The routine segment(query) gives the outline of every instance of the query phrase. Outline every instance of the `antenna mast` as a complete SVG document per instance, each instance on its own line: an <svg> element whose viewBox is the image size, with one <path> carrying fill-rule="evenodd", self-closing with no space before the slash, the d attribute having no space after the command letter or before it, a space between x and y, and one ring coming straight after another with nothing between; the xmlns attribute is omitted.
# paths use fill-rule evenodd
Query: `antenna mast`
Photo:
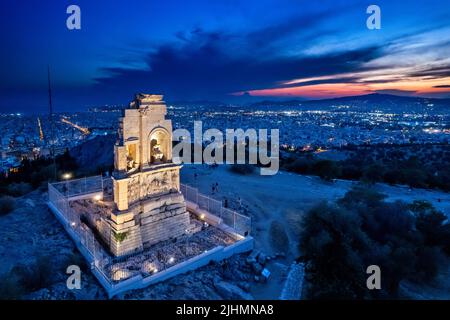
<svg viewBox="0 0 450 320"><path fill-rule="evenodd" d="M50 77L50 68L48 65L48 90L49 104L49 108L51 132L51 147L50 152L53 159L54 173L54 178L56 181L57 177L56 163L55 156L55 150L54 143L55 145L54 125L53 109L52 104L51 86Z"/></svg>

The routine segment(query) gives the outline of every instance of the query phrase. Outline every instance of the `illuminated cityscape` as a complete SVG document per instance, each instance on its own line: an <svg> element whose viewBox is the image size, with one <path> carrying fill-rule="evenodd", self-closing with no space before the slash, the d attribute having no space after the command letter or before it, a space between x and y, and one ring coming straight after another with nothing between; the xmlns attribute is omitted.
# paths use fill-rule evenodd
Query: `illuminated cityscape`
<svg viewBox="0 0 450 320"><path fill-rule="evenodd" d="M412 113L407 112L393 113L375 109L369 112L354 111L346 105L332 106L326 109L310 106L281 107L276 105L254 106L215 105L211 104L204 105L183 103L168 105L168 114L173 120L175 128L184 128L193 131L193 121L202 121L204 128L217 128L221 130L228 128L278 128L280 132L280 143L284 149L338 149L349 144L360 145L393 144L437 144L450 142L450 116L448 112ZM48 116L43 115L39 117L22 114L1 114L0 125L4 134L1 141L2 167L3 172L18 165L24 156L32 157L37 154L48 155L50 133L42 135L48 139L42 139L39 123L43 123L43 131L48 132L50 127ZM55 145L62 151L99 135L114 134L117 130L117 120L121 115L121 107L113 108L93 108L89 111L82 112L58 114L56 124L56 138Z"/></svg>

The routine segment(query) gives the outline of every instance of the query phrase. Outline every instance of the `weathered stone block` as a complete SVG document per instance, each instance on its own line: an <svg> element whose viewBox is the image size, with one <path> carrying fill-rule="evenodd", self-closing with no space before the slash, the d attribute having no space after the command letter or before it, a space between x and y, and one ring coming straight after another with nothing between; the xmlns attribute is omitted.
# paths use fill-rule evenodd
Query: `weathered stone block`
<svg viewBox="0 0 450 320"><path fill-rule="evenodd" d="M111 216L111 220L112 220L117 224L119 224L127 222L133 219L134 218L134 214L133 212L130 212L126 213L112 213Z"/></svg>

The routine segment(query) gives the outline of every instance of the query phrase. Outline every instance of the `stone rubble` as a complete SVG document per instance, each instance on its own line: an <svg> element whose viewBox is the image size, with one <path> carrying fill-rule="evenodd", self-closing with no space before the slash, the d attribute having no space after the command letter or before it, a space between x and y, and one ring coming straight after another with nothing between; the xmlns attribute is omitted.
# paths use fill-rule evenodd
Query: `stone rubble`
<svg viewBox="0 0 450 320"><path fill-rule="evenodd" d="M280 296L280 300L299 300L301 299L304 277L305 267L304 263L298 263L294 262L290 267L288 276L286 280L285 285Z"/></svg>

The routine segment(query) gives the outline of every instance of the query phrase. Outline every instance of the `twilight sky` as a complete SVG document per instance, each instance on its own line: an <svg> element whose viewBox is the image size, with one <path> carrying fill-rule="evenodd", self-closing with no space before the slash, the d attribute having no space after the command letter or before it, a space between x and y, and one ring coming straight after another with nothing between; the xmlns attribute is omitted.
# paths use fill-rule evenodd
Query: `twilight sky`
<svg viewBox="0 0 450 320"><path fill-rule="evenodd" d="M380 92L433 97L450 97L450 0L376 1L228 0L167 0L163 1L149 0L0 0L0 111L43 112L47 107L47 64L51 67L55 110L82 110L88 106L127 103L136 92L164 93L167 101L207 99L234 102L242 101L243 94L262 98L322 98ZM381 30L369 30L366 26L366 7L375 3L381 7ZM81 7L81 30L67 30L66 25L66 9L72 3Z"/></svg>

